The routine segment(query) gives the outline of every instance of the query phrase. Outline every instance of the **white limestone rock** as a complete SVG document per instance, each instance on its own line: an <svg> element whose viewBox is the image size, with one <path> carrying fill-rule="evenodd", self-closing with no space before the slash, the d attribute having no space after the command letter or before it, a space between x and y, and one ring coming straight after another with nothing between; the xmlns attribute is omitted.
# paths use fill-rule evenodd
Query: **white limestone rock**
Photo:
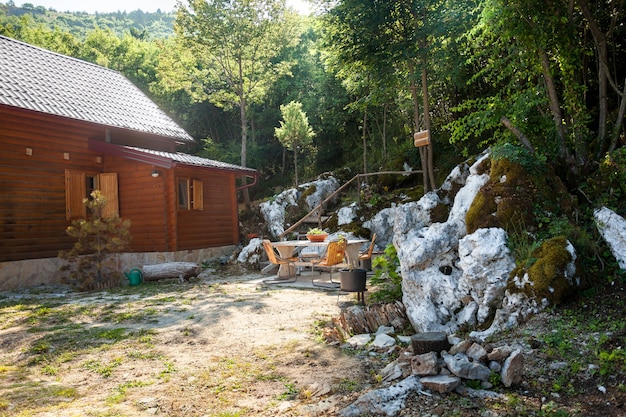
<svg viewBox="0 0 626 417"><path fill-rule="evenodd" d="M263 244L262 243L262 239L258 238L254 238L249 241L248 245L244 247L237 257L237 262L241 263L245 263L253 265L258 265L260 262L261 256L264 252Z"/></svg>
<svg viewBox="0 0 626 417"><path fill-rule="evenodd" d="M357 211L359 207L357 203L353 203L348 206L340 208L337 213L338 219L338 226L349 224L354 221L355 218L357 218Z"/></svg>
<svg viewBox="0 0 626 417"><path fill-rule="evenodd" d="M434 376L429 376L420 378L420 382L428 389L440 393L448 393L453 391L458 387L461 382L461 378L451 375L438 375Z"/></svg>
<svg viewBox="0 0 626 417"><path fill-rule="evenodd" d="M296 188L286 190L277 195L272 200L260 204L260 211L264 218L268 226L270 232L275 238L283 233L285 229L285 209L290 206L297 206L299 197L303 191L315 185L315 191L306 197L305 200L309 210L315 207L339 188L339 181L333 177L328 177L300 185Z"/></svg>
<svg viewBox="0 0 626 417"><path fill-rule="evenodd" d="M482 163L483 157L470 168L470 172L475 172L468 176L465 185L457 192L448 219L445 223L435 223L427 227L421 227L409 228L397 211L394 226L394 245L397 249L403 280L403 302L406 308L408 318L416 331L420 332L433 331L441 331L453 334L458 329L459 323L455 313L463 308L461 301L466 294L459 289L459 282L462 276L462 271L454 266L458 260L458 249L459 241L466 233L464 218L476 194L489 178L487 174L477 175L476 165ZM464 323L472 320L465 310Z"/></svg>
<svg viewBox="0 0 626 417"><path fill-rule="evenodd" d="M458 353L454 355L451 355L443 351L441 355L448 369L455 375L464 379L488 381L491 371L489 368L481 363L475 362L471 362L465 354Z"/></svg>
<svg viewBox="0 0 626 417"><path fill-rule="evenodd" d="M352 346L358 348L362 348L368 344L371 340L371 335L369 334L362 334L358 335L354 335L345 342Z"/></svg>
<svg viewBox="0 0 626 417"><path fill-rule="evenodd" d="M504 296L508 278L515 265L514 259L506 245L507 235L503 229L497 228L489 228L487 229L480 229L471 234L466 236L459 241L459 258L458 266L463 272L459 284L462 293L469 294L478 305L478 310L476 314L476 323L481 324L494 314L495 308L499 307Z"/></svg>
<svg viewBox="0 0 626 417"><path fill-rule="evenodd" d="M382 349L380 348L385 348L395 346L396 342L395 338L386 334L382 333L376 335L374 340L371 344L372 347Z"/></svg>
<svg viewBox="0 0 626 417"><path fill-rule="evenodd" d="M609 246L621 269L626 269L626 220L613 211L606 207L603 207L594 211L594 216L596 220L596 225L600 233Z"/></svg>
<svg viewBox="0 0 626 417"><path fill-rule="evenodd" d="M502 367L501 374L501 381L505 387L510 387L521 382L523 374L523 356L521 350L517 349L518 350L513 351L509 357L505 361Z"/></svg>
<svg viewBox="0 0 626 417"><path fill-rule="evenodd" d="M409 394L422 390L423 386L420 382L418 377L413 375L406 378L398 383L387 388L383 388L367 392L359 397L354 403L340 410L341 417L357 417L365 415L382 415L393 416L403 409Z"/></svg>

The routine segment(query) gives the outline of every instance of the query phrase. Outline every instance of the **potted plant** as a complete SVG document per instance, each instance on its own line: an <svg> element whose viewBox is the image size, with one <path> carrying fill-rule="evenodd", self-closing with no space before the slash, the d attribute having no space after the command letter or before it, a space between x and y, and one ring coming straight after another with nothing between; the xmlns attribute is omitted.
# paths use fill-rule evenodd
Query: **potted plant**
<svg viewBox="0 0 626 417"><path fill-rule="evenodd" d="M367 270L362 268L355 268L355 263L351 262L348 262L348 268L340 270L340 290L348 292L356 292L361 294L366 290L366 286ZM345 239L344 235L340 235L340 239Z"/></svg>
<svg viewBox="0 0 626 417"><path fill-rule="evenodd" d="M328 237L328 233L327 233L323 230L319 228L312 228L310 229L309 229L306 235L307 239L312 242L322 242Z"/></svg>

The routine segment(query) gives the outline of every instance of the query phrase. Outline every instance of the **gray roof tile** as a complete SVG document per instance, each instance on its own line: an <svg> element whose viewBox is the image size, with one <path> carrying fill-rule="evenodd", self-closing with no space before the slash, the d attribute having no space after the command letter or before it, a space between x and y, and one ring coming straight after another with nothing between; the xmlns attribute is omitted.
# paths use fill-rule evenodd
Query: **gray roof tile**
<svg viewBox="0 0 626 417"><path fill-rule="evenodd" d="M103 67L36 47L4 36L0 36L0 103L12 106L79 120L166 137L187 142L193 142L193 138L164 113L156 104L120 73Z"/></svg>
<svg viewBox="0 0 626 417"><path fill-rule="evenodd" d="M182 153L173 153L153 150L127 146L124 146L125 148L169 159L175 162L185 165L189 165L202 167L213 168L243 172L247 172L251 174L256 173L256 170L236 165L191 155Z"/></svg>

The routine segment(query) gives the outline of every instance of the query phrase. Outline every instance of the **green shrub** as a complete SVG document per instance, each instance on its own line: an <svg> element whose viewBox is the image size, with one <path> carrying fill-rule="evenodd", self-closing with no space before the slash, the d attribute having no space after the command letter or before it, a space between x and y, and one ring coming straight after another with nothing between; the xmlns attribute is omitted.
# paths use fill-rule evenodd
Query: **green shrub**
<svg viewBox="0 0 626 417"><path fill-rule="evenodd" d="M372 262L372 267L374 275L369 282L378 288L370 295L370 300L376 302L393 302L402 299L402 278L399 272L400 262L395 247L390 243L385 249L383 255L374 258Z"/></svg>
<svg viewBox="0 0 626 417"><path fill-rule="evenodd" d="M103 210L106 204L106 199L99 190L94 190L91 194L91 199L83 200L91 214L85 219L75 220L66 230L67 234L77 240L71 250L59 252L59 258L69 261L70 265L66 266L63 270L69 270L71 275L67 280L71 284L81 290L87 290L94 289L96 285L104 281L103 275L105 262L111 253L118 252L124 249L131 240L130 230L130 220L122 220L117 214L107 217L103 215Z"/></svg>

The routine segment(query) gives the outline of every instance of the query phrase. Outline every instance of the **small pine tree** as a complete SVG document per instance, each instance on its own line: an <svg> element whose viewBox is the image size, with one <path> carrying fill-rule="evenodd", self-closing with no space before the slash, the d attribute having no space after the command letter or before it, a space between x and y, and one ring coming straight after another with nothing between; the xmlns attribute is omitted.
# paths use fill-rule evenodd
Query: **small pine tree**
<svg viewBox="0 0 626 417"><path fill-rule="evenodd" d="M82 290L94 289L97 284L104 282L103 271L105 262L111 253L119 252L126 248L131 239L130 230L130 220L122 220L117 214L110 217L103 217L103 209L106 204L106 199L99 190L94 190L91 194L91 199L83 200L90 212L87 219L75 220L66 230L66 234L77 239L71 250L59 252L59 258L67 260L70 264L63 268L71 272L67 282Z"/></svg>

